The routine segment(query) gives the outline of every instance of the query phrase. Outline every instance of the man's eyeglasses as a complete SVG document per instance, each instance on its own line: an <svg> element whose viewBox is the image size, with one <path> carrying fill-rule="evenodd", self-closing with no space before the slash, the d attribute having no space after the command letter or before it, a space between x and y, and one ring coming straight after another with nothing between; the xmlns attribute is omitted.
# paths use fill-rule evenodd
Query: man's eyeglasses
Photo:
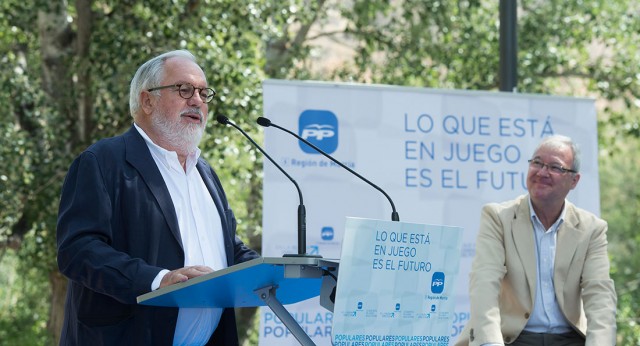
<svg viewBox="0 0 640 346"><path fill-rule="evenodd" d="M194 94L196 89L201 99L207 103L211 102L216 94L215 89L207 87L203 88L198 88L189 83L185 83L183 84L178 84L156 87L148 89L146 90L149 92L162 89L171 88L176 88L182 98L186 99L190 99Z"/></svg>
<svg viewBox="0 0 640 346"><path fill-rule="evenodd" d="M565 168L558 164L547 164L537 159L529 159L528 162L530 167L536 170L541 170L546 166L551 173L560 174L564 174L568 172L575 173L578 171L574 170Z"/></svg>

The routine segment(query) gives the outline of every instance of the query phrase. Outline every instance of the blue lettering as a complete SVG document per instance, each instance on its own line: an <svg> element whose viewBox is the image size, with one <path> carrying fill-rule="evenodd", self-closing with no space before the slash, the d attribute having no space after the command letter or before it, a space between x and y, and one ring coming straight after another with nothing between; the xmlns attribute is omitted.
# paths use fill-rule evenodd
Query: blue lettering
<svg viewBox="0 0 640 346"><path fill-rule="evenodd" d="M422 133L430 133L433 129L434 124L433 119L429 114L420 114L416 120L415 127L409 127L408 114L404 113L404 126L405 132L414 132L419 131Z"/></svg>

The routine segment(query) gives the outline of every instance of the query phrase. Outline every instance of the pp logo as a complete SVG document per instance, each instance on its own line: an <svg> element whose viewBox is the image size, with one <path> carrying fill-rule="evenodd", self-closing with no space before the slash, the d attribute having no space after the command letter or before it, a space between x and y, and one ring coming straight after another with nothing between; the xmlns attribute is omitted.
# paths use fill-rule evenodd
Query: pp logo
<svg viewBox="0 0 640 346"><path fill-rule="evenodd" d="M305 110L300 114L299 121L299 135L328 154L334 153L338 146L338 120L333 112L325 110ZM300 141L299 142L300 147L305 153L314 154L319 154L316 150Z"/></svg>
<svg viewBox="0 0 640 346"><path fill-rule="evenodd" d="M444 288L445 278L445 274L442 272L434 272L432 276L431 288L431 292L435 294L440 294L443 292Z"/></svg>
<svg viewBox="0 0 640 346"><path fill-rule="evenodd" d="M326 241L330 241L333 240L334 236L334 230L333 228L329 226L324 226L326 227L322 227L321 232L321 236L322 240Z"/></svg>

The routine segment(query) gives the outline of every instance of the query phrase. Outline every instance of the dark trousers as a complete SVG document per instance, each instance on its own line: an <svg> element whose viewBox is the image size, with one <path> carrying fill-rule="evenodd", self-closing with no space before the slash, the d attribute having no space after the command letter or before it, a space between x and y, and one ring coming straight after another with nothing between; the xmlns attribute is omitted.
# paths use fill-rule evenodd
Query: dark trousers
<svg viewBox="0 0 640 346"><path fill-rule="evenodd" d="M511 344L508 346L585 346L585 340L581 335L574 331L569 333L561 334L555 334L533 333L525 331L522 331L518 338Z"/></svg>

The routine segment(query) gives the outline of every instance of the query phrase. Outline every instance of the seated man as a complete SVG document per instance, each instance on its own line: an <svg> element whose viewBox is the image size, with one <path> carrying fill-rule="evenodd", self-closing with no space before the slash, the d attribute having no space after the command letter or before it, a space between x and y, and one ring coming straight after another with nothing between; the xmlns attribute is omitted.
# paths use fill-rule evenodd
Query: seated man
<svg viewBox="0 0 640 346"><path fill-rule="evenodd" d="M609 261L607 251L607 223L594 215L577 207L565 199L569 192L575 188L580 178L580 162L578 149L571 139L563 136L550 136L541 142L530 160L527 181L528 194L500 204L488 204L483 208L469 284L470 300L470 317L456 345L522 345L572 346L576 345L609 346L616 344L616 295L614 284L609 275Z"/></svg>

